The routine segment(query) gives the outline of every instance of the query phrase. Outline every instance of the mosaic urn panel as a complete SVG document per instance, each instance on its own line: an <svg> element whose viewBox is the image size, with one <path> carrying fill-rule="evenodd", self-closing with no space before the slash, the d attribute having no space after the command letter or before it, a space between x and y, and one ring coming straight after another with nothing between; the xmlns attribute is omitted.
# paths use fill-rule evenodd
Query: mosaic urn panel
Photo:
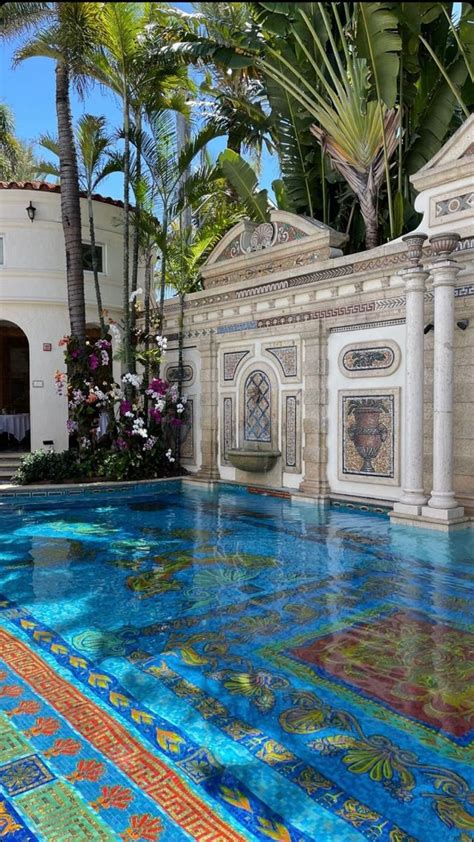
<svg viewBox="0 0 474 842"><path fill-rule="evenodd" d="M381 391L371 390L364 392L339 392L339 451L340 455L339 474L340 479L398 484L399 389Z"/></svg>
<svg viewBox="0 0 474 842"><path fill-rule="evenodd" d="M341 350L338 361L339 369L345 377L352 378L386 376L393 374L399 366L401 355L399 346L391 340L376 342L364 342L348 345Z"/></svg>

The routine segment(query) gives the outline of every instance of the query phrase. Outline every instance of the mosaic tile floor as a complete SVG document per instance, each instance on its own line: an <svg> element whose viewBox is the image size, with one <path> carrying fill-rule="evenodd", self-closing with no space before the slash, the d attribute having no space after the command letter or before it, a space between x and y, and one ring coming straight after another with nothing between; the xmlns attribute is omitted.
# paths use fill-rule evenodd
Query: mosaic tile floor
<svg viewBox="0 0 474 842"><path fill-rule="evenodd" d="M472 599L474 536L470 529L448 536L390 525L386 516L339 509L323 510L223 487L214 493L169 484L155 495L89 495L68 503L60 498L41 504L6 503L0 510L0 839L64 842L87 840L232 842L236 840L350 842L365 839L393 842L474 842L474 805L472 751L474 708Z"/></svg>

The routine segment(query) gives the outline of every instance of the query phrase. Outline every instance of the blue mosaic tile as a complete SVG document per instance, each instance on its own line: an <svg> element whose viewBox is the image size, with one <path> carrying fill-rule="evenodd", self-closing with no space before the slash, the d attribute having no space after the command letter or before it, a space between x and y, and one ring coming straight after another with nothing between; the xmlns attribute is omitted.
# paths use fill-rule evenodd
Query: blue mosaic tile
<svg viewBox="0 0 474 842"><path fill-rule="evenodd" d="M36 788L52 781L54 776L41 759L36 754L28 757L12 761L0 767L0 785L8 796L14 796Z"/></svg>

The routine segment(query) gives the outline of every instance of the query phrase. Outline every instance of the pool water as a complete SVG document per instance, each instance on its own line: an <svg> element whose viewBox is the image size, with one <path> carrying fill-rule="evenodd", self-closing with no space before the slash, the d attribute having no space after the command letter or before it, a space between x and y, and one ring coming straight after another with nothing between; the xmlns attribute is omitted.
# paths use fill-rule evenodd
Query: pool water
<svg viewBox="0 0 474 842"><path fill-rule="evenodd" d="M173 481L152 492L49 499L46 504L9 502L1 508L0 603L0 718L0 838L3 814L8 839L239 840L351 842L365 838L393 842L473 842L474 803L471 741L474 733L473 588L474 533L466 528L451 535L390 525L387 515L300 504L225 486L212 492Z"/></svg>

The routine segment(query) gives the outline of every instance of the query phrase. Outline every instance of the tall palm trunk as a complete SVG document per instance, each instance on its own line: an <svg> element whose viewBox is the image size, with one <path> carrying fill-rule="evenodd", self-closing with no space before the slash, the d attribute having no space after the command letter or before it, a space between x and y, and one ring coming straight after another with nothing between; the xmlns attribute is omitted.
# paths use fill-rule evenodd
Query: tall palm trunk
<svg viewBox="0 0 474 842"><path fill-rule="evenodd" d="M158 313L159 319L159 329L161 334L163 330L164 314L164 301L166 282L166 257L168 229L168 210L165 204L163 211L162 226L162 240L164 247L161 254L160 292L159 307ZM157 372L160 377L161 363L158 363Z"/></svg>
<svg viewBox="0 0 474 842"><path fill-rule="evenodd" d="M135 210L132 251L132 261L131 292L136 292L138 285L139 242L140 218L141 205L140 200L141 159L141 116L138 110L135 117L136 129L136 170L135 175L138 188L135 198ZM136 310L134 305L130 312L130 318L131 330L135 329L136 319Z"/></svg>
<svg viewBox="0 0 474 842"><path fill-rule="evenodd" d="M131 332L130 311L129 256L130 236L129 211L130 179L130 148L129 125L129 107L127 95L125 91L123 102L124 144L124 215L123 238L123 289L124 333L124 349L125 363L127 372L132 371Z"/></svg>
<svg viewBox="0 0 474 842"><path fill-rule="evenodd" d="M61 212L66 254L66 274L71 334L83 345L86 340L86 327L81 225L78 167L73 135L69 91L69 72L66 62L58 61L56 67L56 104L60 158L61 202Z"/></svg>
<svg viewBox="0 0 474 842"><path fill-rule="evenodd" d="M184 310L185 294L180 291L179 296L180 309L179 314L178 341L178 379L177 384L179 397L181 398L182 394L183 378L183 356L184 334ZM177 427L176 431L175 452L175 457L176 463L179 467L181 455L181 427Z"/></svg>
<svg viewBox="0 0 474 842"><path fill-rule="evenodd" d="M106 331L100 287L98 273L98 268L95 233L95 225L94 220L92 194L88 191L87 199L88 199L89 226L91 246L91 254L94 283L101 333L101 337L105 337Z"/></svg>
<svg viewBox="0 0 474 842"><path fill-rule="evenodd" d="M145 259L145 279L144 302L144 330L145 338L144 342L145 348L145 360L143 382L144 388L148 387L150 380L150 362L149 358L150 342L151 306L151 290L153 270L153 248L148 248ZM145 390L144 405L145 417L147 417L148 411L148 397Z"/></svg>

